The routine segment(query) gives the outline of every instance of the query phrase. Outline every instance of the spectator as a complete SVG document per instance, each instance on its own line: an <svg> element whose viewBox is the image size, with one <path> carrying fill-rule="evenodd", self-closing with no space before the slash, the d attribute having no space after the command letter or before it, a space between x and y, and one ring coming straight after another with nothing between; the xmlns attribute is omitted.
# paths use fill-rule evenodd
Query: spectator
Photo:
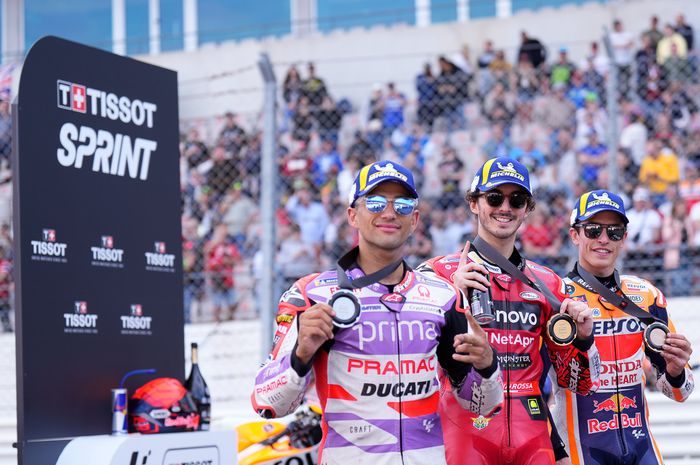
<svg viewBox="0 0 700 465"><path fill-rule="evenodd" d="M447 131L450 132L456 129L462 129L466 126L466 122L463 109L463 105L466 99L465 93L467 78L466 74L445 57L441 56L438 60L440 66L441 72L436 81L438 96L438 103L440 110L440 115L446 119L447 123Z"/></svg>
<svg viewBox="0 0 700 465"><path fill-rule="evenodd" d="M666 60L663 65L666 82L672 84L676 83L683 84L690 84L692 77L692 69L688 60L685 56L680 56L678 46L676 43L672 43L670 55Z"/></svg>
<svg viewBox="0 0 700 465"><path fill-rule="evenodd" d="M533 117L532 103L528 102L521 102L516 107L516 113L510 131L511 141L513 145L518 146L524 144L527 139L534 138L538 147L546 147L547 143L547 136L546 129L541 126Z"/></svg>
<svg viewBox="0 0 700 465"><path fill-rule="evenodd" d="M470 50L468 45L464 44L461 48L459 53L454 54L451 61L467 75L469 81L472 79L474 72L473 66L471 62L470 55Z"/></svg>
<svg viewBox="0 0 700 465"><path fill-rule="evenodd" d="M633 57L633 48L634 44L632 35L623 29L622 21L616 19L613 23L613 30L610 34L610 39L613 50L613 61L618 70L618 77L620 84L620 92L623 97L627 96L629 91L629 83L631 76Z"/></svg>
<svg viewBox="0 0 700 465"><path fill-rule="evenodd" d="M310 176L312 169L312 161L309 157L306 144L297 144L297 147L291 151L282 159L281 166L281 180L290 191L297 180L304 182L310 180Z"/></svg>
<svg viewBox="0 0 700 465"><path fill-rule="evenodd" d="M540 41L528 35L526 31L521 31L521 45L518 51L518 58L525 54L534 67L538 68L546 61L547 53L545 48Z"/></svg>
<svg viewBox="0 0 700 465"><path fill-rule="evenodd" d="M183 216L182 220L183 242L183 260L184 294L183 303L185 323L192 323L193 304L196 303L201 316L201 303L204 296L205 282L204 266L205 262L203 252L203 242L197 233L198 227L198 222L196 218L187 216Z"/></svg>
<svg viewBox="0 0 700 465"><path fill-rule="evenodd" d="M240 178L239 170L236 161L232 159L223 146L217 145L212 152L211 167L206 173L206 185L211 189L215 202L219 201L236 180Z"/></svg>
<svg viewBox="0 0 700 465"><path fill-rule="evenodd" d="M227 235L232 239L239 249L243 249L246 242L246 230L251 221L253 216L258 209L258 207L244 191L241 182L234 182L234 183L221 203L222 221L227 227Z"/></svg>
<svg viewBox="0 0 700 465"><path fill-rule="evenodd" d="M410 266L414 267L431 257L433 242L426 225L424 222L419 222L413 234L409 238L406 250L406 259Z"/></svg>
<svg viewBox="0 0 700 465"><path fill-rule="evenodd" d="M624 198L630 198L635 188L638 184L639 174L639 164L636 163L632 157L629 150L621 147L618 151L617 161L618 165L618 181L621 191L621 196Z"/></svg>
<svg viewBox="0 0 700 465"><path fill-rule="evenodd" d="M313 118L308 98L303 96L299 101L296 112L294 114L293 119L292 138L297 141L303 142L307 144L310 142L313 125Z"/></svg>
<svg viewBox="0 0 700 465"><path fill-rule="evenodd" d="M667 146L663 146L661 142L657 140L650 140L647 145L647 155L642 162L640 169L639 180L642 185L648 188L653 205L657 207L663 203L666 199L665 193L670 185L679 182L679 167L677 155Z"/></svg>
<svg viewBox="0 0 700 465"><path fill-rule="evenodd" d="M187 162L187 166L190 168L195 168L209 159L208 149L201 139L198 130L193 128L188 131L187 137L184 143L183 152Z"/></svg>
<svg viewBox="0 0 700 465"><path fill-rule="evenodd" d="M562 239L559 233L560 229L555 229L548 219L550 214L546 206L543 206L531 212L526 219L524 228L521 233L521 241L523 249L527 258L550 268L556 268L557 261L562 244Z"/></svg>
<svg viewBox="0 0 700 465"><path fill-rule="evenodd" d="M551 162L556 163L555 176L555 181L560 187L566 189L569 194L574 194L570 190L580 178L576 151L574 147L574 140L570 130L564 129L559 132L557 138L557 142L551 153Z"/></svg>
<svg viewBox="0 0 700 465"><path fill-rule="evenodd" d="M502 124L494 124L491 129L491 136L484 146L482 150L483 155L487 158L502 157L506 157L509 155L511 148L510 142L505 134Z"/></svg>
<svg viewBox="0 0 700 465"><path fill-rule="evenodd" d="M376 161L376 155L374 147L370 144L365 135L361 130L357 130L354 135L354 139L348 149L346 156L349 159L354 159L358 160L361 167Z"/></svg>
<svg viewBox="0 0 700 465"><path fill-rule="evenodd" d="M444 145L442 151L442 158L438 165L438 174L442 188L441 194L438 207L444 210L462 206L464 201L461 194L460 183L464 176L464 164L457 154L456 150L451 145ZM458 249L450 251L451 253Z"/></svg>
<svg viewBox="0 0 700 465"><path fill-rule="evenodd" d="M605 167L608 161L608 147L600 141L596 131L591 131L588 135L588 142L579 150L578 157L578 162L581 167L581 179L586 185L586 190L591 190L598 186L599 171Z"/></svg>
<svg viewBox="0 0 700 465"><path fill-rule="evenodd" d="M604 74L600 74L597 68L593 65L593 61L592 57L588 57L588 65L582 68L581 73L582 84L597 95L600 99L602 103L606 102L607 93L606 91Z"/></svg>
<svg viewBox="0 0 700 465"><path fill-rule="evenodd" d="M534 138L531 137L527 139L522 147L518 147L516 146L511 149L510 158L514 159L526 166L531 173L532 173L544 167L545 163L545 156L535 145Z"/></svg>
<svg viewBox="0 0 700 465"><path fill-rule="evenodd" d="M318 190L330 182L334 182L336 177L343 167L340 156L332 142L327 140L322 142L321 149L313 159L312 168L312 176L314 185Z"/></svg>
<svg viewBox="0 0 700 465"><path fill-rule="evenodd" d="M429 233L433 243L432 254L446 255L454 253L460 250L464 243L462 239L464 235L472 231L469 221L462 223L454 219L452 210L442 210L438 208L431 211ZM455 208L464 210L464 206L461 205Z"/></svg>
<svg viewBox="0 0 700 465"><path fill-rule="evenodd" d="M671 121L675 134L685 135L690 128L693 120L695 120L698 110L698 106L685 90L683 86L678 82L674 82L667 91L662 94L662 104L663 111Z"/></svg>
<svg viewBox="0 0 700 465"><path fill-rule="evenodd" d="M493 83L499 82L505 86L508 86L510 82L510 78L512 70L512 66L505 57L505 54L503 50L498 50L494 59L489 66L489 70L493 79Z"/></svg>
<svg viewBox="0 0 700 465"><path fill-rule="evenodd" d="M337 189L339 198L344 201L344 200L349 198L353 183L361 166L366 166L356 158L349 156L343 164L343 168L337 176Z"/></svg>
<svg viewBox="0 0 700 465"><path fill-rule="evenodd" d="M573 126L575 119L575 107L566 97L566 86L560 83L553 86L553 93L542 97L539 106L536 102L536 113L535 118L540 120L547 127L552 128L554 138L557 132L562 129L568 129Z"/></svg>
<svg viewBox="0 0 700 465"><path fill-rule="evenodd" d="M418 100L417 120L419 124L423 125L428 132L432 132L433 123L437 115L436 101L438 97L436 80L432 72L431 65L426 62L423 72L416 77L416 88Z"/></svg>
<svg viewBox="0 0 700 465"><path fill-rule="evenodd" d="M11 302L12 273L12 262L10 257L4 246L0 246L0 323L4 332L13 332L13 328L11 318Z"/></svg>
<svg viewBox="0 0 700 465"><path fill-rule="evenodd" d="M658 212L653 209L648 190L643 187L639 187L634 190L633 201L633 208L626 213L629 220L627 235L627 254L625 258L625 271L633 272L647 276L652 272L660 269L659 253L656 244L661 237L662 219Z"/></svg>
<svg viewBox="0 0 700 465"><path fill-rule="evenodd" d="M700 172L698 168L697 162L691 161L687 161L685 167L684 174L684 178L679 185L679 195L685 201L686 209L689 213L696 202L700 202Z"/></svg>
<svg viewBox="0 0 700 465"><path fill-rule="evenodd" d="M234 157L237 157L241 149L247 142L247 138L245 130L240 126L236 120L236 115L230 111L225 114L225 122L224 126L220 132L218 139L218 144L224 147L226 151Z"/></svg>
<svg viewBox="0 0 700 465"><path fill-rule="evenodd" d="M404 124L404 107L406 103L406 99L404 95L396 90L394 82L390 82L387 86L387 93L384 98L383 111L382 119L383 123L384 137L390 136L393 131Z"/></svg>
<svg viewBox="0 0 700 465"><path fill-rule="evenodd" d="M324 81L315 75L315 68L314 64L310 62L307 67L308 77L303 83L301 95L308 100L308 104L312 112L312 113L321 106L324 97L328 96L328 92Z"/></svg>
<svg viewBox="0 0 700 465"><path fill-rule="evenodd" d="M568 49L562 46L559 50L559 55L557 61L551 65L550 80L551 84L555 84L562 83L568 87L572 76L577 67L568 59Z"/></svg>
<svg viewBox="0 0 700 465"><path fill-rule="evenodd" d="M686 58L688 49L686 41L682 35L676 32L671 24L666 24L664 28L664 35L657 45L657 64L664 65L669 58L673 55L673 47L675 44L676 50L676 55L682 58Z"/></svg>
<svg viewBox="0 0 700 465"><path fill-rule="evenodd" d="M641 112L636 111L631 114L632 122L623 128L620 135L620 146L626 149L628 149L635 164L640 166L646 154L646 146L648 134L647 128L644 124L644 118Z"/></svg>
<svg viewBox="0 0 700 465"><path fill-rule="evenodd" d="M219 223L214 229L212 237L204 246L204 253L207 258L206 264L209 280L215 320L220 321L233 318L235 312L236 298L234 283L234 267L241 259L238 250L227 235L227 226Z"/></svg>
<svg viewBox="0 0 700 465"><path fill-rule="evenodd" d="M678 14L676 20L676 25L675 30L685 39L688 51L692 51L694 47L694 32L692 26L686 22L684 14Z"/></svg>
<svg viewBox="0 0 700 465"><path fill-rule="evenodd" d="M514 95L500 82L496 82L491 91L486 97L484 101L484 114L491 123L495 123L499 122L507 128L509 128L515 115L515 106L516 100Z"/></svg>
<svg viewBox="0 0 700 465"><path fill-rule="evenodd" d="M0 98L0 162L5 162L9 169L11 163L12 143L12 117L9 111L9 102L6 96L2 95Z"/></svg>
<svg viewBox="0 0 700 465"><path fill-rule="evenodd" d="M300 227L302 240L306 243L316 247L316 253L319 254L323 240L325 230L330 222L329 217L322 204L312 199L312 194L308 185L302 181L298 181L295 186L295 193L289 198L285 207L293 222L297 223Z"/></svg>
<svg viewBox="0 0 700 465"><path fill-rule="evenodd" d="M318 268L317 255L313 246L304 242L301 238L301 230L297 224L293 223L280 231L283 233L280 238L280 247L277 257L277 264L284 280L283 286L284 290L290 288L298 279L311 273Z"/></svg>
<svg viewBox="0 0 700 465"><path fill-rule="evenodd" d="M687 222L688 224L687 212L684 201L679 197L672 203L670 214L664 216L662 226L662 234L661 238L665 247L663 254L663 264L665 283L665 294L668 296L680 296L689 294L691 284L690 277L687 271L687 266L685 257L686 253L688 237L688 233Z"/></svg>
<svg viewBox="0 0 700 465"><path fill-rule="evenodd" d="M283 98L289 109L293 110L295 108L296 104L302 95L303 89L303 84L300 75L296 66L292 65L289 69L285 77L283 85Z"/></svg>
<svg viewBox="0 0 700 465"><path fill-rule="evenodd" d="M658 43L663 36L662 32L658 29L659 20L657 16L653 15L650 19L650 28L642 33L641 39L647 39L652 49L655 51Z"/></svg>
<svg viewBox="0 0 700 465"><path fill-rule="evenodd" d="M477 63L479 70L479 81L478 86L480 95L482 99L490 90L493 83L493 78L491 74L490 67L491 63L495 60L495 51L491 40L485 41L483 50L477 59Z"/></svg>
<svg viewBox="0 0 700 465"><path fill-rule="evenodd" d="M532 65L526 55L520 57L514 76L515 80L515 88L517 89L518 101L529 101L534 98L541 84L537 71Z"/></svg>
<svg viewBox="0 0 700 465"><path fill-rule="evenodd" d="M574 71L571 76L571 80L567 94L567 98L573 103L577 110L585 107L586 99L593 95L597 95L595 89L591 88L584 82L582 73L579 71Z"/></svg>
<svg viewBox="0 0 700 465"><path fill-rule="evenodd" d="M598 104L597 98L592 94L588 94L586 97L585 107L576 111L577 128L576 141L576 146L580 148L587 144L589 136L591 132L596 132L599 137L605 133L607 126L607 116L604 110Z"/></svg>
<svg viewBox="0 0 700 465"><path fill-rule="evenodd" d="M594 41L590 43L590 51L580 63L580 68L586 71L590 70L595 72L602 77L604 77L608 75L610 65L610 61L607 55L599 50L598 42Z"/></svg>
<svg viewBox="0 0 700 465"><path fill-rule="evenodd" d="M318 123L318 131L319 137L322 142L330 142L334 144L338 143L338 137L342 122L343 114L341 110L337 106L329 96L325 96L323 100L321 107L316 114Z"/></svg>

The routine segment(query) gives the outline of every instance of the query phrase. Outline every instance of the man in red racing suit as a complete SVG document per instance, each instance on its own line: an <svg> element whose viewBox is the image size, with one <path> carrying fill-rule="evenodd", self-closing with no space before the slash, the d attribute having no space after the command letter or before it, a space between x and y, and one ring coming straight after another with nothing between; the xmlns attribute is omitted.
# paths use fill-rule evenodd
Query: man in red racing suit
<svg viewBox="0 0 700 465"><path fill-rule="evenodd" d="M577 202L571 220L570 237L579 250L578 261L565 280L571 298L586 302L592 307L594 321L593 332L601 358L601 387L595 394L586 397L555 389L556 406L552 415L566 443L573 465L656 465L664 463L649 426L649 413L645 393L646 378L643 366L646 358L651 362L654 385L667 397L678 402L684 402L694 389L694 381L688 362L692 349L689 341L682 335L677 333L667 311L667 304L664 295L648 281L631 275L618 276L615 267L618 255L625 245L627 219L622 199L611 191L599 190L585 193ZM642 310L668 326L670 333L666 336L662 350L656 351L646 345L643 336L646 323L615 306L593 289L582 273L590 280L595 279L614 293L625 296Z"/></svg>
<svg viewBox="0 0 700 465"><path fill-rule="evenodd" d="M584 395L598 388L599 356L593 342L591 312L586 306L566 298L564 282L554 272L521 257L514 245L516 231L529 211L534 208L527 169L516 161L505 158L488 160L479 171L467 196L471 211L478 216L478 235L534 281L536 275L562 302L561 309L552 307L543 294L509 275L496 265L487 261L468 243L462 253L433 258L421 265L418 270L431 270L455 283L467 296L470 289L490 290L495 320L483 327L497 352L504 379L505 402L502 411L491 419L457 409L450 395L443 396L440 401L448 465L489 465L493 464L550 465L556 461L552 445L556 437L549 438L552 426L540 389L549 361L558 385ZM547 335L546 326L551 315L563 310L575 318L578 337L568 346L557 346Z"/></svg>

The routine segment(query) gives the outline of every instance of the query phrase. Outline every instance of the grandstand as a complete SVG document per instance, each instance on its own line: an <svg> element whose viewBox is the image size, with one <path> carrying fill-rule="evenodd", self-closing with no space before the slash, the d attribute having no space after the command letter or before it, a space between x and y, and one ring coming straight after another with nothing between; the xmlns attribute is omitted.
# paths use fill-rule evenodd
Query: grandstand
<svg viewBox="0 0 700 465"><path fill-rule="evenodd" d="M270 55L277 77L279 186L277 295L296 278L329 265L357 239L344 223L345 200L350 181L362 164L377 159L393 159L412 167L420 184L422 223L406 255L414 266L430 256L456 251L475 228L461 200L474 171L486 158L501 154L519 158L533 170L539 207L522 230L520 245L527 255L563 274L570 268L575 253L565 232L574 197L590 188L617 185L637 218L645 218L620 267L651 279L670 297L670 310L679 331L690 337L696 349L691 362L700 367L700 317L696 314L700 291L700 61L692 29L700 26L700 13L695 0L620 0L604 2L561 2L532 10L515 8L507 14L471 20L460 16L446 22L417 21L347 22L350 28L319 27L300 34L282 31L266 37L234 37L188 49L135 57L179 72L181 131L181 182L183 197L183 260L185 275L186 338L200 342L201 366L214 394L214 426L226 429L251 416L248 395L263 346L258 309L261 243L260 160L262 151L263 87L257 65L261 51ZM681 406L651 392L652 423L668 463L699 464L700 398L696 392ZM8 112L0 103L0 306L6 327L12 326L12 305L10 209L11 191ZM6 377L0 384L0 464L13 462L11 444L14 433L14 383ZM14 339L9 333L0 336L3 372L14 373ZM523 44L522 30L547 50L543 63L536 63L539 47ZM607 27L618 52L609 56L602 38ZM650 20L658 15L660 36L650 32ZM617 159L618 177L611 179L607 167ZM611 90L619 103L610 114ZM613 20L621 19L622 31L614 31ZM665 23L674 29L664 38ZM665 45L645 44L653 39ZM617 122L617 134L608 131Z"/></svg>

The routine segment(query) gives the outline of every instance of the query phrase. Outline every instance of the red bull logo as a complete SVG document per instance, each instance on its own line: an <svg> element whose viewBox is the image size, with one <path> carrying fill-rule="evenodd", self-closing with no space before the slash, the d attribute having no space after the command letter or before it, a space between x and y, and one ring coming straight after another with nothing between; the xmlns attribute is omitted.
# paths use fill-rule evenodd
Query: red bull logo
<svg viewBox="0 0 700 465"><path fill-rule="evenodd" d="M642 420L641 413L637 412L633 418L624 413L620 414L619 422L617 416L613 416L611 420L607 420L590 419L587 421L588 433L593 434L610 430L616 430L620 428L638 428L642 427Z"/></svg>
<svg viewBox="0 0 700 465"><path fill-rule="evenodd" d="M600 402L594 400L593 403L594 408L593 413L597 413L603 411L608 411L618 413L629 408L637 408L636 401L636 396L632 398L627 397L622 394L613 394L611 397Z"/></svg>

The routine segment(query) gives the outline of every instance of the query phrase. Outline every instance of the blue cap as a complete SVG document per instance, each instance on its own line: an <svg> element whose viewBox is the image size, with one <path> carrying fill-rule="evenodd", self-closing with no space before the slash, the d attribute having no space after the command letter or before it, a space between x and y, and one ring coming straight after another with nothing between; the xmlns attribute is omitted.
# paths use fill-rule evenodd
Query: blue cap
<svg viewBox="0 0 700 465"><path fill-rule="evenodd" d="M355 201L359 198L366 195L372 190L380 184L384 182L395 182L400 184L408 190L411 197L415 198L419 197L415 187L414 179L411 171L399 164L387 160L366 165L361 169L356 177L350 192L349 201L350 206L354 206Z"/></svg>
<svg viewBox="0 0 700 465"><path fill-rule="evenodd" d="M507 157L492 158L484 163L475 176L471 186L471 191L477 191L485 192L503 184L514 184L523 187L528 193L532 194L530 184L529 173L526 167L516 160Z"/></svg>
<svg viewBox="0 0 700 465"><path fill-rule="evenodd" d="M589 219L598 213L605 211L610 211L620 214L625 224L629 222L625 212L624 203L621 197L607 190L595 190L583 194L577 201L574 209L571 214L570 223L572 225Z"/></svg>

